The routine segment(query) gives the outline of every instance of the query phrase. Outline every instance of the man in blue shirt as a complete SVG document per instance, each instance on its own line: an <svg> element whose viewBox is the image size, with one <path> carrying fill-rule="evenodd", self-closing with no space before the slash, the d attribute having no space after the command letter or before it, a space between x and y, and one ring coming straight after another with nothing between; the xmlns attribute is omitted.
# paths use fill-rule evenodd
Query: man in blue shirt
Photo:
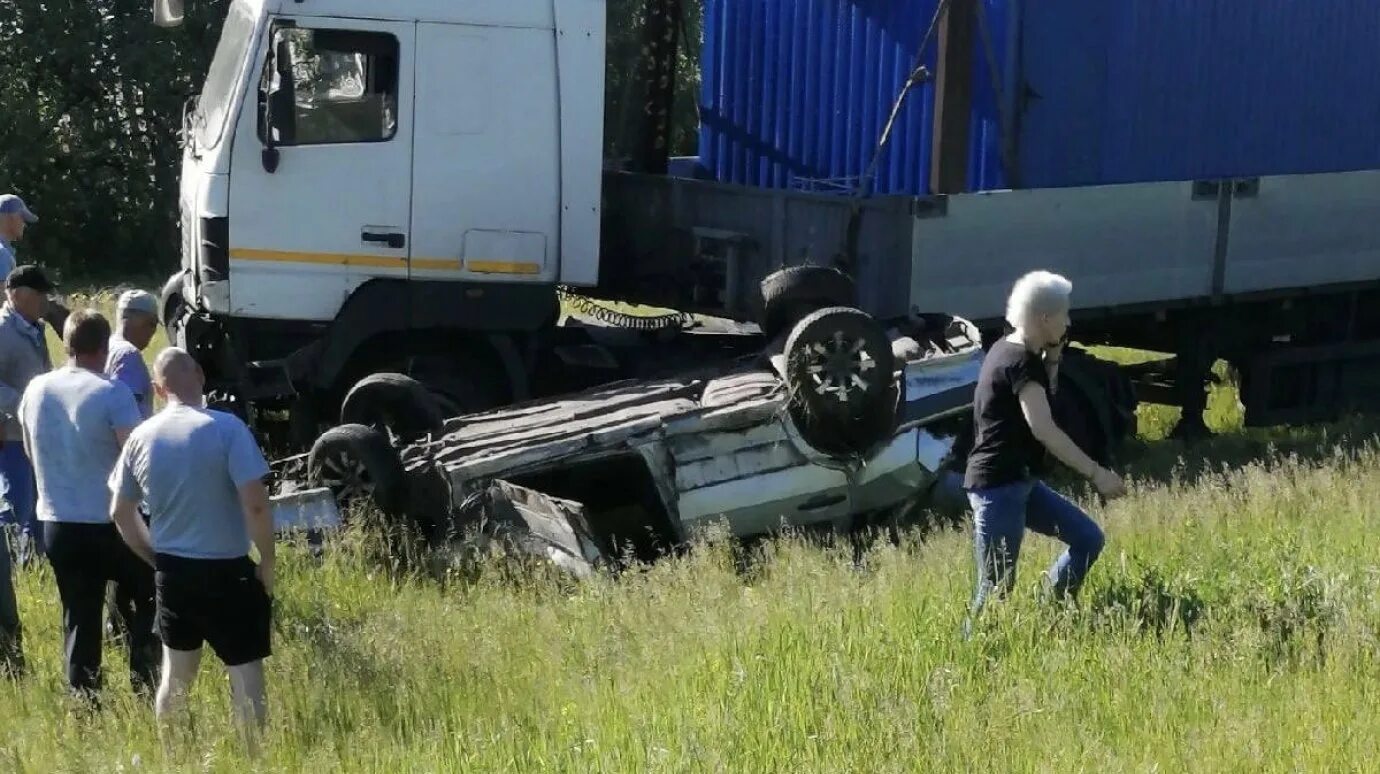
<svg viewBox="0 0 1380 774"><path fill-rule="evenodd" d="M21 198L12 194L0 195L0 277L7 276L18 264L12 245L22 239L27 225L37 223L38 219Z"/></svg>
<svg viewBox="0 0 1380 774"><path fill-rule="evenodd" d="M116 318L117 329L110 338L108 358L105 367L106 374L123 382L133 393L144 420L153 415L153 384L142 354L148 347L158 328L158 301L152 294L142 290L131 290L123 292L117 301Z"/></svg>
<svg viewBox="0 0 1380 774"><path fill-rule="evenodd" d="M154 392L152 380L142 354L150 344L158 328L158 303L156 297L146 291L136 289L123 292L117 300L115 323L117 328L110 338L105 374L125 384L133 394L143 420L152 416ZM110 612L110 629L116 636L125 634L134 618L133 601L127 588L113 583L113 587L108 595Z"/></svg>
<svg viewBox="0 0 1380 774"><path fill-rule="evenodd" d="M156 392L168 405L133 431L108 479L113 496L112 517L127 544L156 571L156 624L163 646L163 673L156 700L157 717L164 720L189 690L198 670L203 644L208 644L228 669L236 715L249 733L263 727L266 706L263 660L271 654L271 618L275 560L272 513L264 481L270 467L245 423L232 414L204 408L204 373L185 350L171 346L158 354L153 367ZM148 506L149 520L147 526L136 511L141 501ZM257 565L249 555L251 541L260 554Z"/></svg>
<svg viewBox="0 0 1380 774"><path fill-rule="evenodd" d="M72 692L93 698L101 687L102 613L107 581L114 581L133 592L135 615L129 630L131 681L136 691L149 694L155 682L156 653L151 647L154 598L152 573L123 543L110 519L108 490L105 483L130 432L141 422L129 389L103 374L111 328L103 316L91 310L79 310L68 317L63 335L69 359L63 366L33 378L25 389L18 410L24 446L34 464L38 518L43 522L46 552L53 569L62 607L67 681Z"/></svg>

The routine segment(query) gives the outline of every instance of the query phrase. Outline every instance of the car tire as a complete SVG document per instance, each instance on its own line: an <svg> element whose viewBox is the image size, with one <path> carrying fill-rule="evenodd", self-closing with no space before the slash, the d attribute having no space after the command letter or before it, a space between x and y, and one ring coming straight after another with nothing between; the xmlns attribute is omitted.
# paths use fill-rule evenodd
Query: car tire
<svg viewBox="0 0 1380 774"><path fill-rule="evenodd" d="M760 284L762 308L761 329L769 339L788 331L797 320L797 310L802 308L837 307L852 307L857 305L855 283L846 273L831 267L800 266L781 269L765 277Z"/></svg>
<svg viewBox="0 0 1380 774"><path fill-rule="evenodd" d="M376 373L365 377L355 384L346 395L341 405L340 420L341 424L356 424L369 426L391 433L397 438L409 442L427 434L441 431L445 418L440 404L429 390L421 382L400 373Z"/></svg>
<svg viewBox="0 0 1380 774"><path fill-rule="evenodd" d="M397 453L383 434L374 428L358 424L345 424L327 430L315 441L308 455L308 481L312 486L330 489L342 514L355 504L367 499L387 516L401 516L405 510L408 500L404 469Z"/></svg>
<svg viewBox="0 0 1380 774"><path fill-rule="evenodd" d="M899 392L892 349L884 330L870 315L852 307L831 307L810 314L795 326L783 349L790 414L807 442L824 453L837 456L865 455L888 438L896 422Z"/></svg>

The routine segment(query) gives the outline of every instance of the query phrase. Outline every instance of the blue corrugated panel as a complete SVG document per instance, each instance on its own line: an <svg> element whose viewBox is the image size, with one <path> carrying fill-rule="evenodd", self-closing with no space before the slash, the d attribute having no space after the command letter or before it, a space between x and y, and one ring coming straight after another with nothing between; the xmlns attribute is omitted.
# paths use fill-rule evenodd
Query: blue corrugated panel
<svg viewBox="0 0 1380 774"><path fill-rule="evenodd" d="M1092 0L1043 0L1025 5L1021 34L1023 76L1033 93L1020 114L1021 184L1030 187L1322 172L1380 168L1380 4L1375 0L1158 0L1151 2Z"/></svg>
<svg viewBox="0 0 1380 774"><path fill-rule="evenodd" d="M1041 187L1337 171L1380 168L1380 0L984 0L989 36L977 44L968 188ZM721 181L772 187L808 187L811 181L838 181L848 190L869 165L894 98L905 80L938 0L705 0L701 155L710 175ZM914 194L928 192L933 92L928 84L911 91L877 167L872 192ZM1020 175L1008 181L1003 165L1003 136L1010 136ZM996 95L987 63L994 58L1003 93ZM933 69L935 48L932 41L924 61Z"/></svg>
<svg viewBox="0 0 1380 774"><path fill-rule="evenodd" d="M829 188L833 183L851 189L870 165L892 105L911 70L918 47L934 15L938 0L706 0L702 57L701 154L704 164L719 181L767 187ZM873 193L923 193L928 190L933 89L926 83L910 91L878 161L871 189ZM974 124L969 165L971 182L980 187L1001 187L999 118L987 68L987 53L983 46L976 55ZM1009 36L1004 0L986 0L994 59L1004 69ZM931 39L924 61L933 70L936 44Z"/></svg>

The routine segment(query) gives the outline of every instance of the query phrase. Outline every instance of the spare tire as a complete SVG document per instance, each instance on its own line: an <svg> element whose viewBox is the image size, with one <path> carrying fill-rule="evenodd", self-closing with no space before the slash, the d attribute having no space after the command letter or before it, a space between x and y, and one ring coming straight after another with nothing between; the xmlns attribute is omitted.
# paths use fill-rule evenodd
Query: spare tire
<svg viewBox="0 0 1380 774"><path fill-rule="evenodd" d="M399 456L384 435L374 428L358 424L345 424L330 429L320 436L313 445L308 456L308 480L311 485L329 488L342 512L355 503L370 501L386 514L396 516L405 512L408 498L404 472Z"/></svg>
<svg viewBox="0 0 1380 774"><path fill-rule="evenodd" d="M761 328L767 337L772 338L789 330L803 315L798 310L812 311L822 307L856 307L856 285L847 274L833 267L798 266L779 270L765 277L760 284L763 312Z"/></svg>
<svg viewBox="0 0 1380 774"><path fill-rule="evenodd" d="M376 373L365 377L355 384L346 395L341 406L340 420L342 424L354 424L370 426L382 431L387 430L400 439L410 441L428 433L441 431L445 418L437 398L420 382L400 373Z"/></svg>
<svg viewBox="0 0 1380 774"><path fill-rule="evenodd" d="M784 349L790 413L808 443L830 455L863 455L888 438L895 424L899 392L891 343L881 325L863 311L849 307L831 307L809 314L794 327Z"/></svg>

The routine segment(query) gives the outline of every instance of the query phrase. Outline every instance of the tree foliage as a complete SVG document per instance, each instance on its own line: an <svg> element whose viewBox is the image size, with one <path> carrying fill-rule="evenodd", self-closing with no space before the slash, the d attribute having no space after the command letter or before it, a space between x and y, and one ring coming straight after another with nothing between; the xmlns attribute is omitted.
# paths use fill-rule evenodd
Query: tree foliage
<svg viewBox="0 0 1380 774"><path fill-rule="evenodd" d="M0 0L0 192L18 192L43 219L18 249L22 261L40 262L62 276L101 279L165 274L178 264L177 196L182 114L186 99L200 89L228 7L228 0L186 0L185 25L171 30L153 26L151 0ZM605 148L613 156L623 152L636 125L640 19L649 0L608 0L608 63ZM677 106L672 135L672 153L684 153L694 147L700 5L687 1L677 78Z"/></svg>
<svg viewBox="0 0 1380 774"><path fill-rule="evenodd" d="M188 3L186 25L173 31L153 27L149 0L0 0L0 162L0 190L19 192L42 217L40 227L31 229L19 251L22 260L40 262L62 274L98 277L165 271L177 261L177 201L180 120L183 104L204 76L227 3Z"/></svg>

